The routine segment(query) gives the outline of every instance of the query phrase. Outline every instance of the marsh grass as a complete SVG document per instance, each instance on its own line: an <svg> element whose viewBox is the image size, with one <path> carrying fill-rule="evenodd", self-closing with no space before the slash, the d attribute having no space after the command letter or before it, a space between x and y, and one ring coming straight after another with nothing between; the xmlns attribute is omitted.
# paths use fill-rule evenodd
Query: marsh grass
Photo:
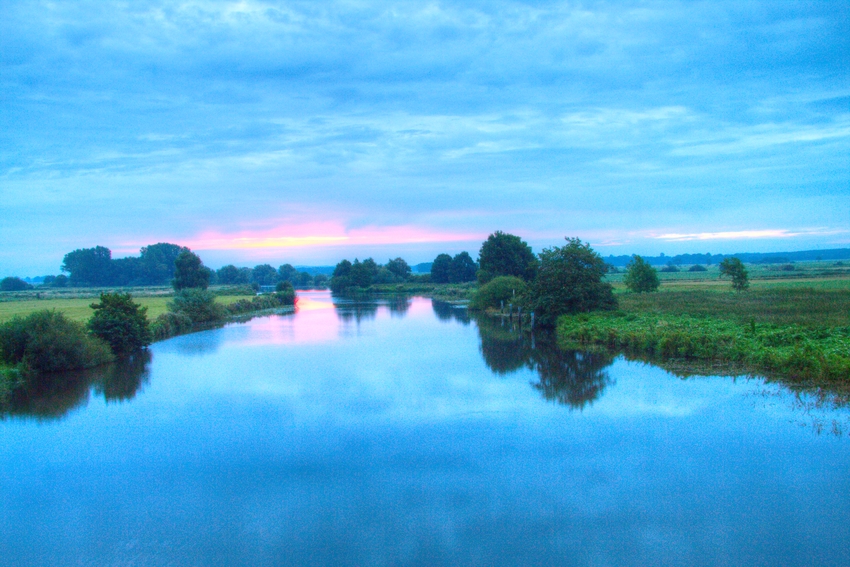
<svg viewBox="0 0 850 567"><path fill-rule="evenodd" d="M850 395L850 289L817 289L810 287L784 286L763 288L740 293L691 289L650 294L621 294L619 311L562 317L558 323L558 340L563 348L596 346L622 352L633 358L645 359L666 367L675 367L680 375L709 370L721 370L713 373L760 374L808 387L824 387L834 392Z"/></svg>

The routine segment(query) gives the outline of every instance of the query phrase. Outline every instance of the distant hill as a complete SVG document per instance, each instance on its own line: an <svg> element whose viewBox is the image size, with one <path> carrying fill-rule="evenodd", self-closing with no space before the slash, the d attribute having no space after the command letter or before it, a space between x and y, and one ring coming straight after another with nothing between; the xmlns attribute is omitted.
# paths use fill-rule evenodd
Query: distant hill
<svg viewBox="0 0 850 567"><path fill-rule="evenodd" d="M652 265L681 264L687 265L694 264L718 264L725 258L734 256L746 263L786 263L800 261L826 261L850 259L850 248L842 248L840 249L815 250L788 252L753 253L717 254L682 254L674 256L667 256L663 253L658 256L642 256L645 261ZM620 267L626 266L633 256L625 255L616 256L610 255L602 259L609 264Z"/></svg>

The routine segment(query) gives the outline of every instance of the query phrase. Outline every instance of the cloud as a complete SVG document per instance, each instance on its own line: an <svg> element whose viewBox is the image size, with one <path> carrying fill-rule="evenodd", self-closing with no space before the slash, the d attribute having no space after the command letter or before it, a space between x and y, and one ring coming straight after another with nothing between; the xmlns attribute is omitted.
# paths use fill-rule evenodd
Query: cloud
<svg viewBox="0 0 850 567"><path fill-rule="evenodd" d="M739 241L757 239L784 239L805 236L827 236L844 234L850 231L846 230L815 229L809 230L795 231L784 229L775 229L773 230L751 230L716 232L707 232L686 234L670 233L653 236L655 239L673 242L719 240L734 240Z"/></svg>

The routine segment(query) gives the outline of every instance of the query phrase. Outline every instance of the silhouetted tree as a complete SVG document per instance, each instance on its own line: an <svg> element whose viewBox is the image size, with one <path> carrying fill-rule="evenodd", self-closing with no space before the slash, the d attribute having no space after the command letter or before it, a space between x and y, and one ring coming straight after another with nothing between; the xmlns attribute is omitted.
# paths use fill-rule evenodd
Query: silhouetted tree
<svg viewBox="0 0 850 567"><path fill-rule="evenodd" d="M65 255L61 270L70 274L70 282L72 286L89 286L107 285L111 284L111 250L102 246L97 246L93 248L75 250Z"/></svg>
<svg viewBox="0 0 850 567"><path fill-rule="evenodd" d="M449 268L449 283L458 283L470 281L475 281L478 266L468 253L465 251L458 254L452 258Z"/></svg>
<svg viewBox="0 0 850 567"><path fill-rule="evenodd" d="M482 244L479 254L479 268L478 279L480 283L485 283L498 276L512 276L519 277L527 281L534 279L537 265L537 261L529 245L518 236L496 231Z"/></svg>
<svg viewBox="0 0 850 567"><path fill-rule="evenodd" d="M201 260L198 256L187 249L180 252L175 261L175 276L172 284L175 290L181 290L189 288L199 288L204 290L208 287L210 278L210 270L204 266Z"/></svg>
<svg viewBox="0 0 850 567"><path fill-rule="evenodd" d="M452 257L447 254L439 254L432 263L431 270L431 281L434 283L448 283L450 275L452 261Z"/></svg>
<svg viewBox="0 0 850 567"><path fill-rule="evenodd" d="M566 246L544 249L541 253L536 278L530 285L531 303L541 325L547 326L554 325L558 316L562 314L584 312L601 309L615 309L617 304L611 285L602 281L606 271L604 260L588 245L577 238L567 238Z"/></svg>

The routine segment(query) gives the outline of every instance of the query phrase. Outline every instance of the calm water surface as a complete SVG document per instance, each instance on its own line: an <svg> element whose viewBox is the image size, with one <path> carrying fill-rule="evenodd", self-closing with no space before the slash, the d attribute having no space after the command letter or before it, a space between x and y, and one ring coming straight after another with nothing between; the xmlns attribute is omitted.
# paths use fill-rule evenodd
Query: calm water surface
<svg viewBox="0 0 850 567"><path fill-rule="evenodd" d="M17 401L0 423L0 565L177 565L850 565L850 444L847 410L804 411L794 396L757 380L721 378L679 379L658 368L600 355L558 352L545 334L525 338L493 320L471 321L465 310L420 298L355 303L332 300L327 293L308 292L294 315L265 317L154 344L148 356Z"/></svg>

